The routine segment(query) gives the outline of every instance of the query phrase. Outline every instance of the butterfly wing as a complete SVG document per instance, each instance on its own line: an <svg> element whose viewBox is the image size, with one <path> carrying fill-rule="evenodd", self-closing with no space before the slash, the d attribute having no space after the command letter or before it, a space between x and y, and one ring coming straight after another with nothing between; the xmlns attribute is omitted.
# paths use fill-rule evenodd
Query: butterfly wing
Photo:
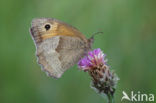
<svg viewBox="0 0 156 103"><path fill-rule="evenodd" d="M31 31L32 37L34 40L36 47L36 53L38 60L38 62L41 66L44 71L47 72L48 75L55 78L60 78L62 74L76 63L77 63L80 58L84 56L86 52L90 49L90 44L88 43L86 38L85 38L81 35L79 35L77 30L67 25L63 24L62 24L59 22L52 22L54 21L50 19L50 21L46 19L38 19L32 22L35 22L32 24ZM41 25L46 25L47 22L51 24L52 24L53 30L49 31L46 31L42 28L45 27ZM55 25L53 24L57 24L57 26ZM61 28L61 30L59 29L57 28ZM60 34L64 32L64 34ZM64 25L65 27L62 26ZM62 32L60 31L63 30Z"/></svg>
<svg viewBox="0 0 156 103"><path fill-rule="evenodd" d="M88 44L85 44L87 43L83 41L79 38L75 37L64 36L60 36L60 39L58 47L57 46L56 51L60 54L59 59L61 61L62 69L63 67L65 71L67 69L69 68L74 65L74 64L78 62L78 60L86 54L90 48L89 48Z"/></svg>
<svg viewBox="0 0 156 103"><path fill-rule="evenodd" d="M89 49L85 42L78 38L75 38L67 36L54 36L54 37L44 40L41 44L37 46L37 50L36 54L38 58L38 62L41 66L44 71L46 71L49 76L57 78L61 77L62 74L68 69L78 62L79 59L85 55L85 54Z"/></svg>

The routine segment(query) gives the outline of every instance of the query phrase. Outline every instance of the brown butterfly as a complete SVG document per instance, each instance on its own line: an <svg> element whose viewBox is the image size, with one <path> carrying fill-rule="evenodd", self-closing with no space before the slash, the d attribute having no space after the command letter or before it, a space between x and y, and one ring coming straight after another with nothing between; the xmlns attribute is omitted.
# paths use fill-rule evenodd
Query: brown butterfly
<svg viewBox="0 0 156 103"><path fill-rule="evenodd" d="M55 19L49 18L38 18L32 20L32 24L30 30L32 37L36 46L36 53L38 60L38 62L41 66L44 71L47 72L48 75L55 78L60 78L63 73L69 68L71 67L78 62L78 60L86 54L91 48L92 43L93 41L93 37L89 39L86 38L80 31L73 27L65 23Z"/></svg>

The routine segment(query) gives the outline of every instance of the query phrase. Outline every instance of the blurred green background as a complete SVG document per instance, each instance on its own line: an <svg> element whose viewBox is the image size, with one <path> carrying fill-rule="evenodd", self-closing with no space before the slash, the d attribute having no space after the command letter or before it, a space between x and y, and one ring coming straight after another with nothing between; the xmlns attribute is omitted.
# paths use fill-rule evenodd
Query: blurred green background
<svg viewBox="0 0 156 103"><path fill-rule="evenodd" d="M62 78L57 80L47 77L45 73L41 71L40 66L37 64L35 54L35 47L29 32L30 23L33 18L42 17L50 17L58 19L76 27L89 38L94 33L98 31L103 31L104 34L95 37L94 48L100 48L107 54L108 62L112 69L117 73L120 78L115 95L115 99L116 103L120 103L123 89L129 94L132 90L136 92L139 91L142 93L151 93L156 94L156 23L156 0L1 0L0 3L0 70L0 103L106 103L106 101L99 95L94 92L90 87L90 79L87 73L78 70L76 65L65 73ZM126 100L124 103L128 103Z"/></svg>

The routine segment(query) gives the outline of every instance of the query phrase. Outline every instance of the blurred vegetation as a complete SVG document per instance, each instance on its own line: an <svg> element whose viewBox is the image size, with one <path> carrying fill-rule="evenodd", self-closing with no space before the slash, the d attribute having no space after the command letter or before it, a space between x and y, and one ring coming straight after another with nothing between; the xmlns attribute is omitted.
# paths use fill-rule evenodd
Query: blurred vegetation
<svg viewBox="0 0 156 103"><path fill-rule="evenodd" d="M112 69L117 73L120 79L115 96L116 103L119 103L122 96L122 91L124 90L129 93L132 91L139 91L142 93L151 93L156 94L156 67L156 17L156 0L0 0L0 48L0 98L0 103L104 103L105 101L102 97L98 95L89 87L90 79L87 73L78 70L76 65L65 73L61 79L56 80L46 76L44 72L42 72L39 66L36 62L35 51L35 47L29 32L30 23L33 18L42 17L50 17L59 19L76 27L89 38L94 33L98 31L104 31L103 35L96 36L94 46L94 48L101 48L106 54Z"/></svg>

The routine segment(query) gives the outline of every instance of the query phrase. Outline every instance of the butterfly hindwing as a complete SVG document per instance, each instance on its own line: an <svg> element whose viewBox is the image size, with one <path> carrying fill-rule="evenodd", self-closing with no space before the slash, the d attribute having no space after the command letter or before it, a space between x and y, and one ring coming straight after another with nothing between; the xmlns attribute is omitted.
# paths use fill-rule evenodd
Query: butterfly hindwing
<svg viewBox="0 0 156 103"><path fill-rule="evenodd" d="M84 56L84 55L89 48L88 48L86 43L80 39L75 37L63 36L54 36L54 37L44 40L41 44L37 45L37 52L36 54L38 58L38 62L41 66L43 70L47 72L49 76L51 76L57 78L61 77L62 74L68 69L78 62L79 59Z"/></svg>

